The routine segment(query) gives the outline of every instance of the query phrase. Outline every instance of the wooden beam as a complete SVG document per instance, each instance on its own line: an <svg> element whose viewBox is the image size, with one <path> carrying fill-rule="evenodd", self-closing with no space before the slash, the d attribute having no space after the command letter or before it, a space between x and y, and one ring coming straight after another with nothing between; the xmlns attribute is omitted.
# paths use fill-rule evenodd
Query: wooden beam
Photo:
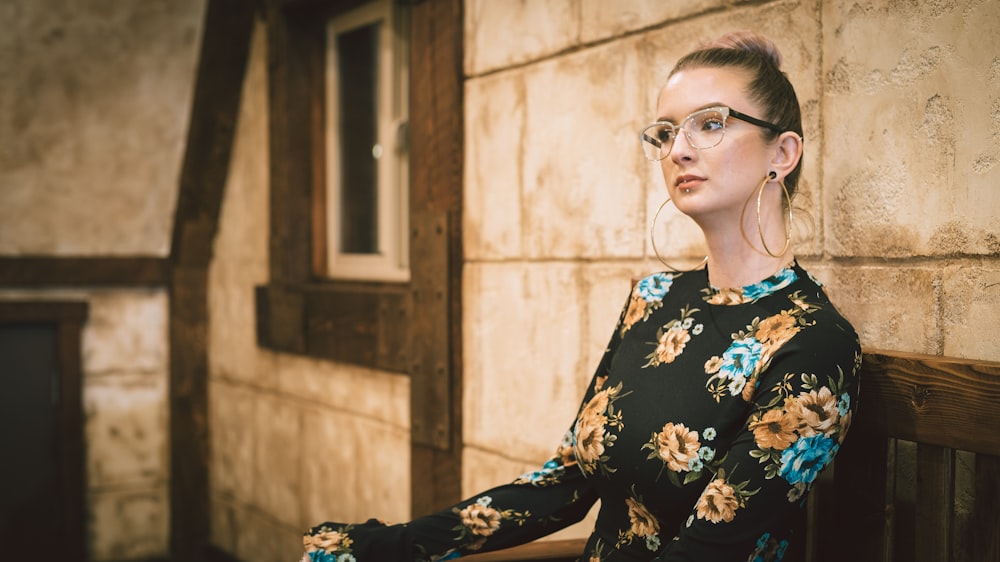
<svg viewBox="0 0 1000 562"><path fill-rule="evenodd" d="M0 256L0 287L26 287L30 288L53 287L136 286L146 287L166 286L169 278L169 262L166 258L136 256L132 257L30 256Z"/></svg>
<svg viewBox="0 0 1000 562"><path fill-rule="evenodd" d="M241 0L209 0L206 9L187 140L182 168L171 250L169 333L170 366L169 379L171 470L170 493L170 551L173 560L200 560L209 542L209 443L207 407L207 380L208 376L207 339L208 327L207 278L230 161L255 16L254 3Z"/></svg>

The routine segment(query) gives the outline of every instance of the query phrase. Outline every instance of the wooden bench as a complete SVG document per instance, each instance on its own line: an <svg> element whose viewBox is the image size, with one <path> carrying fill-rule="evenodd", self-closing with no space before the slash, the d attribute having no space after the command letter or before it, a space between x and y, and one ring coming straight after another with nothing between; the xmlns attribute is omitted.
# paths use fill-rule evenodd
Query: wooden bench
<svg viewBox="0 0 1000 562"><path fill-rule="evenodd" d="M816 482L809 504L807 540L796 551L787 553L783 562L900 562L1000 562L1000 363L897 352L866 351L863 358L860 405L847 438L832 467ZM463 557L467 562L577 562L586 542L579 540L539 541L506 550Z"/></svg>

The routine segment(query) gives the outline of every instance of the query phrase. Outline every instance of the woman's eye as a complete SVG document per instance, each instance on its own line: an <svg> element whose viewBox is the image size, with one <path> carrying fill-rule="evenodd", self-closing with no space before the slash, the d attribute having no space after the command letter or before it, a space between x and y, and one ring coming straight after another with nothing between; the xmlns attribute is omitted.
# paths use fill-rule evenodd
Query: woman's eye
<svg viewBox="0 0 1000 562"><path fill-rule="evenodd" d="M724 128L724 121L719 118L706 118L702 123L699 129L707 132L720 130Z"/></svg>
<svg viewBox="0 0 1000 562"><path fill-rule="evenodd" d="M674 139L675 135L674 130L665 128L658 131L657 137L660 142L665 144L670 142Z"/></svg>

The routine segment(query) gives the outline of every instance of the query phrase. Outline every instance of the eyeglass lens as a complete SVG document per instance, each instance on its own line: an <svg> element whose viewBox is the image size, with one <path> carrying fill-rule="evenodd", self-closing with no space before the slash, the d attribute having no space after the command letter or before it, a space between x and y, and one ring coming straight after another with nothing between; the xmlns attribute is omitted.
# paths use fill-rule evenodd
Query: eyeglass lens
<svg viewBox="0 0 1000 562"><path fill-rule="evenodd" d="M671 150L678 132L683 131L688 141L693 148L700 149L712 148L720 143L724 135L726 116L723 112L715 109L709 109L693 113L684 120L679 128L669 123L656 123L643 130L641 138L644 154L647 159L655 161L665 159Z"/></svg>

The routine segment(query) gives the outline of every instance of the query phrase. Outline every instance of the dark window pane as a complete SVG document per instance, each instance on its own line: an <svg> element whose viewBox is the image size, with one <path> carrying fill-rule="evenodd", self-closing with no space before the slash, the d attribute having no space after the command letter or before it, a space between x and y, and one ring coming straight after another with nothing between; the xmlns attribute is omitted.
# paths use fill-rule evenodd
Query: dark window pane
<svg viewBox="0 0 1000 562"><path fill-rule="evenodd" d="M377 252L377 161L373 154L373 148L377 143L378 48L379 24L372 24L338 35L337 40L339 83L339 100L341 192L340 251L344 253L371 254Z"/></svg>

